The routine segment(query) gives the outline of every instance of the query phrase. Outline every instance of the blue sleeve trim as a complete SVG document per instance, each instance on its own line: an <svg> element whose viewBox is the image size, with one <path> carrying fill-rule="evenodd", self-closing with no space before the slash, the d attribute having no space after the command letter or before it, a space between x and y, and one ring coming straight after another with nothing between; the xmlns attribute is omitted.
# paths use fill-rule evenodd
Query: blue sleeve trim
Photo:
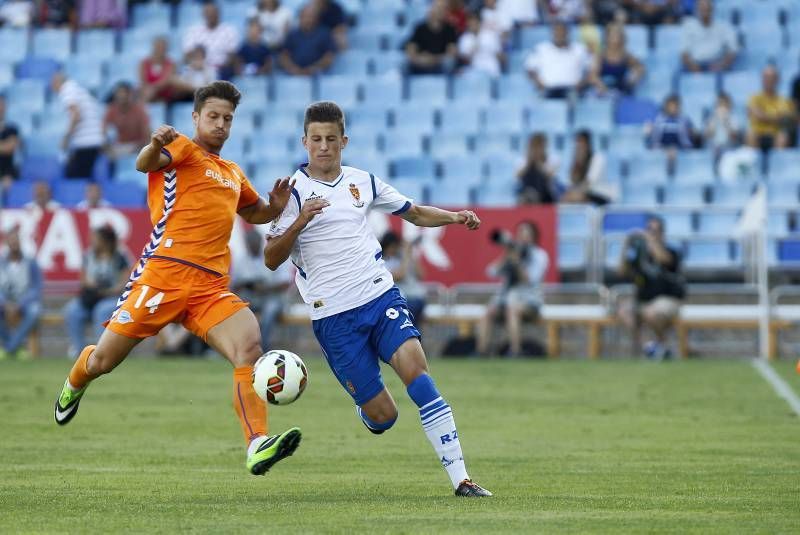
<svg viewBox="0 0 800 535"><path fill-rule="evenodd" d="M368 175L370 176L372 189L373 199L374 201L377 197L377 193L376 188L375 179L374 175L371 173Z"/></svg>
<svg viewBox="0 0 800 535"><path fill-rule="evenodd" d="M401 208L394 212L391 213L394 215L400 215L406 212L411 208L412 204L410 201L406 201L406 202Z"/></svg>
<svg viewBox="0 0 800 535"><path fill-rule="evenodd" d="M162 147L161 152L161 153L165 155L169 158L170 162L158 169L159 171L168 167L172 164L173 158L171 154L167 149Z"/></svg>
<svg viewBox="0 0 800 535"><path fill-rule="evenodd" d="M297 268L298 272L303 279L307 279L307 275L306 274L300 266L298 266L292 259L292 264Z"/></svg>
<svg viewBox="0 0 800 535"><path fill-rule="evenodd" d="M301 203L298 191L293 187L291 192L295 199L297 203L298 208L298 212L301 208Z"/></svg>
<svg viewBox="0 0 800 535"><path fill-rule="evenodd" d="M306 166L310 165L307 163L303 163L299 168L300 171L306 176L310 178L310 176L307 171L306 168Z"/></svg>
<svg viewBox="0 0 800 535"><path fill-rule="evenodd" d="M376 261L381 259L382 257L382 251L378 251L375 255L375 259Z"/></svg>

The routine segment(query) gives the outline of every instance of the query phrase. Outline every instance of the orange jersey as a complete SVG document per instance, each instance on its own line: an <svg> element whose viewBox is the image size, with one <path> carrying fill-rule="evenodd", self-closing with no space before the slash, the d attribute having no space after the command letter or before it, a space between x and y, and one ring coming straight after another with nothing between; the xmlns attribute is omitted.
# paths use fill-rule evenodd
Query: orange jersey
<svg viewBox="0 0 800 535"><path fill-rule="evenodd" d="M230 262L230 253L228 245L237 211L242 208L255 204L260 197L238 165L213 154L208 153L183 134L161 151L171 158L171 163L159 171L148 173L148 202L154 227L150 242L145 249L145 257L165 258L201 267L219 274L228 274Z"/></svg>

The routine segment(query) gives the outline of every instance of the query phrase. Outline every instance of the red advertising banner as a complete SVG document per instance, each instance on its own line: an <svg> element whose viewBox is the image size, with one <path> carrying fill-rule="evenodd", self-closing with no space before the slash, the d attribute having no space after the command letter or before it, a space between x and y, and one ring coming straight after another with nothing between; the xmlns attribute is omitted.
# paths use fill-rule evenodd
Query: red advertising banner
<svg viewBox="0 0 800 535"><path fill-rule="evenodd" d="M490 235L493 230L501 229L513 232L517 224L524 220L533 221L540 230L540 246L550 255L550 267L546 276L548 282L558 281L556 234L556 213L553 207L522 207L510 209L477 209L483 224L478 231L470 231L460 226L421 229L397 217L373 213L370 218L376 236L380 237L386 230L393 229L409 240L419 239L419 248L426 270L425 279L449 285L462 282L485 282L490 280L485 273L487 265L503 253L502 247L491 242ZM101 208L87 211L60 209L46 213L25 209L5 209L0 212L0 231L18 227L27 254L36 256L47 281L66 284L78 282L84 252L90 245L90 229L110 224L120 238L120 242L132 259L137 259L152 230L148 211ZM241 219L237 219L230 245L234 255L243 249L243 231L246 225Z"/></svg>

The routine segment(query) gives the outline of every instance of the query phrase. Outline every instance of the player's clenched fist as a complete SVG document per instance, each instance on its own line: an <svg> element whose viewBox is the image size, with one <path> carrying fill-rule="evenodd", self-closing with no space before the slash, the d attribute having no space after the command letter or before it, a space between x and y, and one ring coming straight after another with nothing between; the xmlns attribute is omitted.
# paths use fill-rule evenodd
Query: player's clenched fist
<svg viewBox="0 0 800 535"><path fill-rule="evenodd" d="M298 221L304 226L308 224L314 217L322 212L324 208L331 204L325 199L310 199L305 201L298 217Z"/></svg>
<svg viewBox="0 0 800 535"><path fill-rule="evenodd" d="M461 210L458 214L459 223L466 225L469 230L475 230L479 227L481 222L477 215L473 211L467 210Z"/></svg>
<svg viewBox="0 0 800 535"><path fill-rule="evenodd" d="M175 128L169 125L162 125L154 131L151 137L151 142L155 147L159 149L173 142L179 135Z"/></svg>

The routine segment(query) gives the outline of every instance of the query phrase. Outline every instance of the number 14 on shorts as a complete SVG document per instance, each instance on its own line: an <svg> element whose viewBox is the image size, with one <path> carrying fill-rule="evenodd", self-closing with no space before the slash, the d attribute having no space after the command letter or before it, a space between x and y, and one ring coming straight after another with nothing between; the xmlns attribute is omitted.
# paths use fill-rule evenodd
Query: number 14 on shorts
<svg viewBox="0 0 800 535"><path fill-rule="evenodd" d="M141 292L134 305L134 309L140 309L143 303L145 308L148 308L150 314L155 313L164 297L164 292L158 292L149 299L145 301L150 290L150 287L145 285L141 287Z"/></svg>

